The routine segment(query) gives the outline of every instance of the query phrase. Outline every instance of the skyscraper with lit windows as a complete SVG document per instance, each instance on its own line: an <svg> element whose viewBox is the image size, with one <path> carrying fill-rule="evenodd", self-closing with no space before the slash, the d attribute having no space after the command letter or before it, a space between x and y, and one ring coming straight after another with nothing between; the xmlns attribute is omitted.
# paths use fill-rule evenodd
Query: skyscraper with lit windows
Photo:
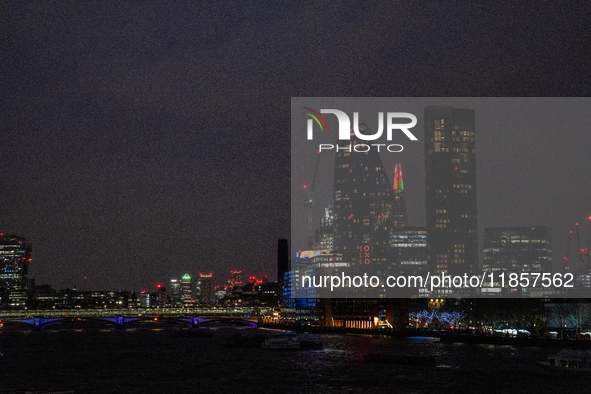
<svg viewBox="0 0 591 394"><path fill-rule="evenodd" d="M456 275L476 273L478 268L478 254L475 143L475 120L474 111L447 106L427 106L425 110L424 126L425 130L426 212L429 259L429 270L434 274L444 273Z"/></svg>
<svg viewBox="0 0 591 394"><path fill-rule="evenodd" d="M391 214L393 200L391 183L378 152L374 150L364 151L356 151L350 147L365 143L351 131L351 144L339 149L336 153L334 177L334 252L342 255L343 261L351 265L353 273L361 272L379 275L383 274L390 261L390 231L393 225ZM359 124L360 131L366 130L366 124Z"/></svg>
<svg viewBox="0 0 591 394"><path fill-rule="evenodd" d="M200 277L201 287L199 302L205 305L211 305L213 301L212 292L212 273L206 274L200 273Z"/></svg>
<svg viewBox="0 0 591 394"><path fill-rule="evenodd" d="M190 274L186 274L182 276L181 281L180 290L181 298L181 302L184 304L191 303L193 302L193 298L192 281Z"/></svg>
<svg viewBox="0 0 591 394"><path fill-rule="evenodd" d="M31 259L31 253L32 249L31 244L27 239L14 235L6 235L0 234L0 304L4 304L14 306L25 306L27 297L27 282L28 270Z"/></svg>

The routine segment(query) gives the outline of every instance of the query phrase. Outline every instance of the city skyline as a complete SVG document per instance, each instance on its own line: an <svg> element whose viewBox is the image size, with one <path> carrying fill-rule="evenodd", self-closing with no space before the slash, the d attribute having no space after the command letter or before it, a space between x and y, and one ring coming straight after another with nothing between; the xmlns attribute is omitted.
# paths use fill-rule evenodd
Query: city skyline
<svg viewBox="0 0 591 394"><path fill-rule="evenodd" d="M432 105L474 109L476 128L476 166L478 194L478 251L480 267L482 263L483 236L485 227L549 226L553 247L553 269L558 273L563 266L562 258L566 253L569 231L574 229L576 221L584 225L581 229L586 235L588 218L590 208L586 199L578 197L591 194L591 186L582 180L591 178L590 168L586 164L584 147L591 139L585 130L589 117L585 110L591 101L584 98L355 98L297 98L312 108L339 108L351 116L353 112L360 112L360 122L367 122L369 131L377 129L377 112L400 111L417 114L418 124L412 129L419 141L410 141L403 137L397 141L405 145L402 153L380 153L390 181L394 178L395 165L401 163L404 173L408 226L425 226L425 192L423 116L424 107ZM304 124L306 116L292 104L292 130L300 133L301 139L292 140L292 159L299 163L292 167L292 220L303 215L302 204L298 202L298 189L311 178L316 153L313 146L306 147ZM332 203L332 190L321 185L330 184L334 151L322 152L316 185L316 212L321 215L324 207ZM297 221L292 223L294 243L301 245L301 223ZM315 143L334 143L328 133L314 135ZM334 119L327 115L328 126L336 130ZM563 134L556 130L569 130Z"/></svg>
<svg viewBox="0 0 591 394"><path fill-rule="evenodd" d="M581 6L548 4L532 13L527 5L513 4L476 5L440 4L434 9L422 4L388 3L299 7L295 4L277 4L261 8L260 4L166 4L159 2L93 4L17 2L8 1L0 3L3 39L0 81L4 94L1 104L2 130L0 134L0 189L5 192L0 207L0 232L18 234L32 241L34 251L29 276L63 289L88 277L87 288L135 288L192 268L207 271L247 265L254 273L275 275L276 239L289 237L289 98L311 96L376 97L419 96L587 96L590 78L585 57L587 20ZM523 141L501 132L493 129L498 138L492 160L511 162ZM589 178L587 166L561 176L573 195L589 195L583 180ZM536 186L545 171L552 184L559 174L538 165L540 173L531 173L527 159L522 187L536 193L547 193ZM407 194L422 189L418 175L424 171L403 162ZM560 154L572 156L574 163L584 163L584 147L590 145L584 136L573 146L562 146ZM410 225L421 224L416 195L406 200ZM554 137L548 134L535 143L538 150L549 151ZM568 223L584 216L583 209L573 206ZM555 241L566 226L550 226ZM352 25L364 34L350 34ZM500 200L507 201L508 191L502 191ZM473 41L474 37L486 38L480 45ZM459 23L449 25L451 15Z"/></svg>

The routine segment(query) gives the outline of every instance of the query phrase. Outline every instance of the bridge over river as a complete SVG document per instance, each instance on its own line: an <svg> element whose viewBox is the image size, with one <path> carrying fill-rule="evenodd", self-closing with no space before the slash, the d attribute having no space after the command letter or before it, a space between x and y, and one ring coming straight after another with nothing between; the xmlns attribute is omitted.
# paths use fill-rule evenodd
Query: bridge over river
<svg viewBox="0 0 591 394"><path fill-rule="evenodd" d="M191 328L195 328L207 323L215 321L219 322L247 324L257 328L259 316L271 314L272 310L268 308L235 307L201 307L197 308L137 308L115 309L78 309L60 310L56 309L46 310L8 310L0 311L0 323L6 327L18 325L42 330L52 325L74 323L81 324L85 322L104 322L119 328L123 328L135 322L149 321L170 322L177 322Z"/></svg>

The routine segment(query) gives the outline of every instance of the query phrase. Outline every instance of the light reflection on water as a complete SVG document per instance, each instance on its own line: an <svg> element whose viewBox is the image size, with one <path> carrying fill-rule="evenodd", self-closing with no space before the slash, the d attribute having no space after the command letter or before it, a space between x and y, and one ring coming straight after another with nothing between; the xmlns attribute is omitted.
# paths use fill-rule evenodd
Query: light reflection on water
<svg viewBox="0 0 591 394"><path fill-rule="evenodd" d="M448 393L479 392L514 393L565 392L590 388L588 375L580 374L566 378L550 375L535 363L558 351L550 349L487 345L443 343L432 337L398 338L377 338L355 335L325 335L303 334L299 338L323 342L322 350L277 351L262 349L225 347L224 342L228 337L238 335L278 335L282 331L220 325L205 328L215 334L212 338L171 338L177 328L139 326L124 330L107 328L93 329L49 329L43 332L19 331L0 331L0 345L6 357L0 363L0 390L74 390L81 393L200 392L238 391L242 392L321 393L376 393L380 392L419 393L443 392ZM364 355L375 354L434 357L442 368L365 363Z"/></svg>

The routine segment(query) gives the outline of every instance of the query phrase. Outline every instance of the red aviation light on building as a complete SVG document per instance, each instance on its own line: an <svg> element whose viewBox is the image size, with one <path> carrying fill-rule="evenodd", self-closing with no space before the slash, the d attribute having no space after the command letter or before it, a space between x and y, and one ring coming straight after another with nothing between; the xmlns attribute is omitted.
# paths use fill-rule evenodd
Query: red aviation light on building
<svg viewBox="0 0 591 394"><path fill-rule="evenodd" d="M159 284L158 283L157 288L161 288L161 285Z"/></svg>
<svg viewBox="0 0 591 394"><path fill-rule="evenodd" d="M303 188L306 189L307 187L307 185L303 185Z"/></svg>

